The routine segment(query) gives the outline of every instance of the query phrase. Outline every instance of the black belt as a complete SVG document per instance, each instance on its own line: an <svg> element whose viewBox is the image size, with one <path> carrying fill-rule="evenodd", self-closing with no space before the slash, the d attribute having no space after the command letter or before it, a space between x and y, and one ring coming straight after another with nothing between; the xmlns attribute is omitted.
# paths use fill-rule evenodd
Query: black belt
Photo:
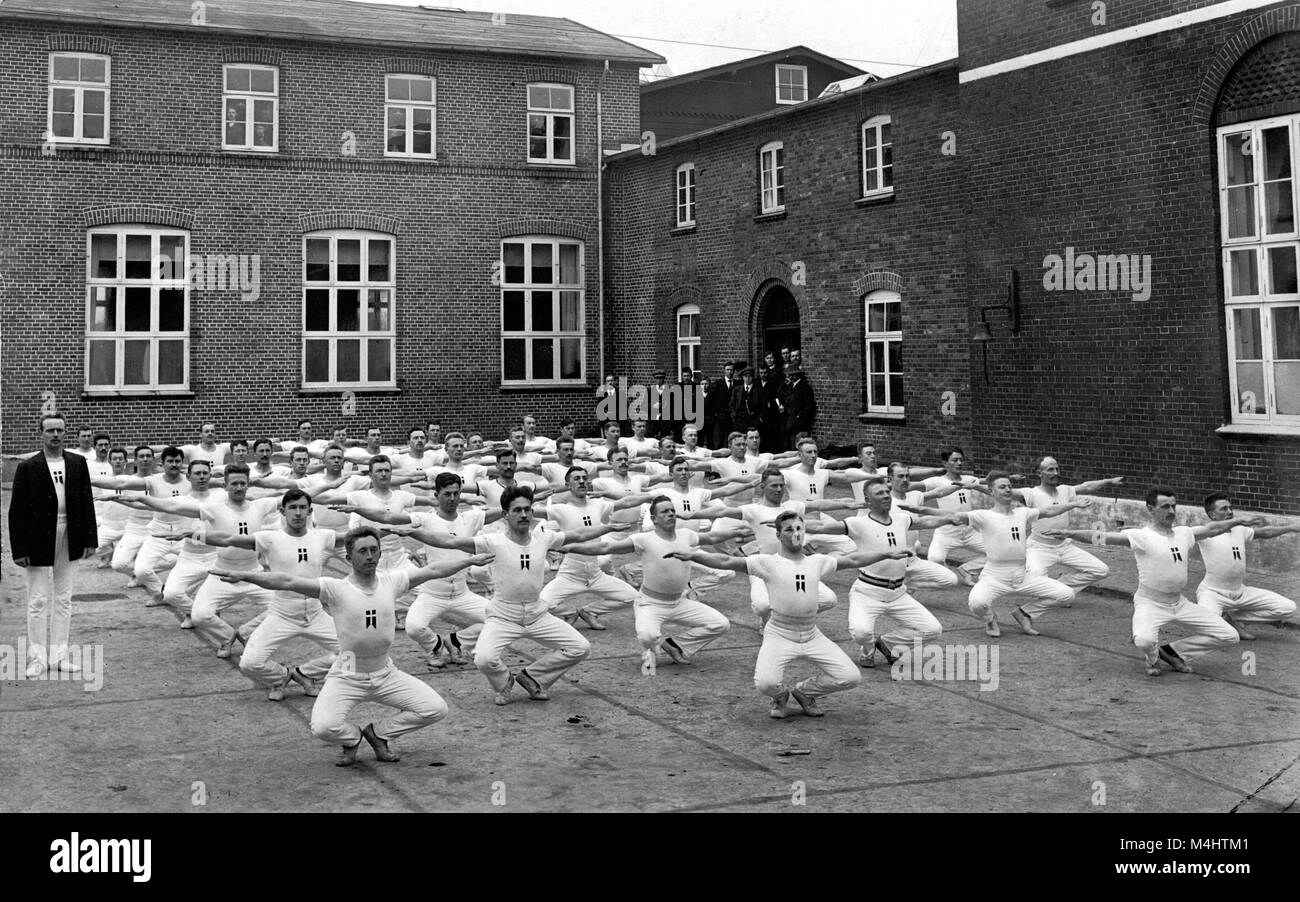
<svg viewBox="0 0 1300 902"><path fill-rule="evenodd" d="M906 579L890 580L886 580L870 576L860 573L858 579L870 585L887 589L896 589L904 585Z"/></svg>

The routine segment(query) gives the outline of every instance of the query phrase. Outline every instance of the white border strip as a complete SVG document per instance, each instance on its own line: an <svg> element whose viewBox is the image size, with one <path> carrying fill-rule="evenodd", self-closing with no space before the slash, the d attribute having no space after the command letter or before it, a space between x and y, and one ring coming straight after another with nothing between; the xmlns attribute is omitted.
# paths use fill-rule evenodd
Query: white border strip
<svg viewBox="0 0 1300 902"><path fill-rule="evenodd" d="M1114 45L1256 9L1276 5L1278 0L1227 0L1210 6L1065 44L965 71L959 73L959 85Z"/></svg>

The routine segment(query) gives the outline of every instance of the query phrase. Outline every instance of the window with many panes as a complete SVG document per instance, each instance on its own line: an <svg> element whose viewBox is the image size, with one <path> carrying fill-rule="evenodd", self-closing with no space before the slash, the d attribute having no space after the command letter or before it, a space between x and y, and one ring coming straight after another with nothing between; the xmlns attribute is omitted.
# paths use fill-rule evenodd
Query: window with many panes
<svg viewBox="0 0 1300 902"><path fill-rule="evenodd" d="M807 66L782 65L778 64L776 68L776 103L782 105L799 103L807 100L808 96Z"/></svg>
<svg viewBox="0 0 1300 902"><path fill-rule="evenodd" d="M1225 127L1218 130L1224 291L1233 423L1300 427L1300 289L1297 260L1300 251L1293 166L1300 139L1300 114Z"/></svg>
<svg viewBox="0 0 1300 902"><path fill-rule="evenodd" d="M878 290L865 296L865 346L867 386L867 411L879 413L904 413L904 404L902 358L901 297L896 291Z"/></svg>
<svg viewBox="0 0 1300 902"><path fill-rule="evenodd" d="M118 226L92 229L88 234L87 315L85 358L86 391L127 393L181 391L188 389L188 235L185 231L144 226Z"/></svg>
<svg viewBox="0 0 1300 902"><path fill-rule="evenodd" d="M528 119L528 162L573 164L574 160L574 88L569 85L546 83L532 83L527 85Z"/></svg>
<svg viewBox="0 0 1300 902"><path fill-rule="evenodd" d="M539 236L508 239L502 242L502 381L504 385L582 383L585 379L584 286L583 244L577 241Z"/></svg>
<svg viewBox="0 0 1300 902"><path fill-rule="evenodd" d="M278 150L278 69L270 66L231 64L224 67L223 108L224 112L223 149L273 152Z"/></svg>
<svg viewBox="0 0 1300 902"><path fill-rule="evenodd" d="M778 212L784 209L785 188L784 183L784 151L782 142L771 142L760 149L760 200L762 213Z"/></svg>
<svg viewBox="0 0 1300 902"><path fill-rule="evenodd" d="M691 226L695 224L696 193L696 168L692 162L679 166L676 170L676 223L678 227Z"/></svg>
<svg viewBox="0 0 1300 902"><path fill-rule="evenodd" d="M892 193L893 189L891 126L891 119L887 116L878 116L870 119L863 123L861 131L862 159L862 188L864 197L869 196Z"/></svg>
<svg viewBox="0 0 1300 902"><path fill-rule="evenodd" d="M342 230L307 234L304 239L303 384L304 388L387 388L396 386L394 371L396 333L395 316L395 240L389 235L357 231Z"/></svg>
<svg viewBox="0 0 1300 902"><path fill-rule="evenodd" d="M436 82L433 77L413 75L387 75L386 80L386 135L385 156L436 158Z"/></svg>
<svg viewBox="0 0 1300 902"><path fill-rule="evenodd" d="M82 53L51 53L50 58L47 139L59 143L108 144L111 61L108 56Z"/></svg>
<svg viewBox="0 0 1300 902"><path fill-rule="evenodd" d="M699 324L700 314L700 306L693 304L687 304L677 308L677 349L678 373L685 369L700 371L699 361L701 341Z"/></svg>

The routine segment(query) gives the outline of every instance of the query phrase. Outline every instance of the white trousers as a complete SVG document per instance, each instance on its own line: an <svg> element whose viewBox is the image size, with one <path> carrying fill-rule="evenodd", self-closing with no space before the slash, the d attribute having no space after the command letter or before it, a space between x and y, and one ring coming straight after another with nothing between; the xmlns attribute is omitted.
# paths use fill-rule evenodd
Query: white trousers
<svg viewBox="0 0 1300 902"><path fill-rule="evenodd" d="M927 552L927 560L941 565L946 562L948 554L953 550L961 548L976 552L975 556L958 568L974 576L981 570L986 562L985 547L982 537L975 529L969 526L941 526L934 531Z"/></svg>
<svg viewBox="0 0 1300 902"><path fill-rule="evenodd" d="M1046 576L1051 566L1063 566L1070 571L1060 575L1057 581L1077 590L1095 584L1109 575L1110 570L1107 564L1080 548L1069 538L1057 546L1049 546L1030 541L1027 545L1026 570L1031 573Z"/></svg>
<svg viewBox="0 0 1300 902"><path fill-rule="evenodd" d="M457 635L466 654L473 654L480 633L487 616L488 600L466 589L453 596L443 596L419 591L407 614L405 629L407 636L417 643L426 654L432 654L437 646L438 636L432 625L435 621L449 624L457 628Z"/></svg>
<svg viewBox="0 0 1300 902"><path fill-rule="evenodd" d="M148 535L140 547L135 559L134 576L139 583L156 596L161 597L164 583L170 570L176 562L179 543L166 540Z"/></svg>
<svg viewBox="0 0 1300 902"><path fill-rule="evenodd" d="M236 630L220 617L220 613L232 605L245 600L253 600L265 605L269 600L269 591L248 583L228 583L215 576L208 576L197 593L190 616L194 629L206 638L218 645L223 645L233 641Z"/></svg>
<svg viewBox="0 0 1300 902"><path fill-rule="evenodd" d="M539 597L556 616L564 616L581 609L591 614L599 615L622 609L633 604L638 594L636 590L626 582L600 571L592 579L561 571L542 590ZM572 600L586 595L596 596L594 600L586 604L574 604Z"/></svg>
<svg viewBox="0 0 1300 902"><path fill-rule="evenodd" d="M448 709L440 695L424 682L396 668L391 661L383 670L366 673L344 673L336 671L329 674L313 707L311 717L311 731L317 738L336 745L353 746L361 741L361 729L345 720L353 707L362 702L375 702L399 709L400 713L375 724L375 734L386 742L439 721L446 716Z"/></svg>
<svg viewBox="0 0 1300 902"><path fill-rule="evenodd" d="M1135 593L1132 626L1134 643L1144 654L1149 665L1158 661L1159 629L1170 623L1177 623L1200 630L1200 633L1171 643L1172 648L1182 658L1189 661L1215 649L1237 643L1240 637L1234 628L1225 622L1219 613L1192 603L1182 595L1172 602L1161 601Z"/></svg>
<svg viewBox="0 0 1300 902"><path fill-rule="evenodd" d="M174 606L189 616L193 607L195 595L207 580L209 572L216 564L216 552L197 556L183 553L178 556L175 566L168 575L163 588L162 596L164 603Z"/></svg>
<svg viewBox="0 0 1300 902"><path fill-rule="evenodd" d="M916 637L925 642L937 640L942 632L942 626L935 616L908 593L907 585L891 590L867 585L856 579L849 593L849 629L854 641L866 651L871 651L876 638L875 623L880 616L888 616L900 625L879 637L888 649L892 649L899 645L909 646Z"/></svg>
<svg viewBox="0 0 1300 902"><path fill-rule="evenodd" d="M957 586L959 582L957 575L949 568L939 563L919 557L913 557L908 560L905 579L908 587L912 589L929 588L951 588Z"/></svg>
<svg viewBox="0 0 1300 902"><path fill-rule="evenodd" d="M769 623L757 658L754 677L755 688L762 694L776 698L785 691L784 672L788 665L805 659L821 669L819 673L796 684L795 688L809 697L817 697L854 688L862 681L859 669L847 655L817 628L813 628L800 642L784 635Z"/></svg>
<svg viewBox="0 0 1300 902"><path fill-rule="evenodd" d="M147 529L134 527L128 523L113 553L111 564L112 569L126 575L134 575L135 560L141 547L149 537Z"/></svg>
<svg viewBox="0 0 1300 902"><path fill-rule="evenodd" d="M698 651L730 630L730 622L727 617L715 609L703 603L683 598L671 603L659 601L640 594L634 605L635 625L638 640L644 649L654 649L663 638L663 628L668 625L686 629L673 637L687 658L693 657Z"/></svg>
<svg viewBox="0 0 1300 902"><path fill-rule="evenodd" d="M478 638L474 660L475 665L487 678L495 691L502 691L508 682L509 669L502 659L503 653L517 641L526 638L554 650L527 665L528 673L544 688L551 686L568 670L587 657L590 652L590 643L570 625L547 612L527 625L489 616Z"/></svg>
<svg viewBox="0 0 1300 902"><path fill-rule="evenodd" d="M56 528L53 566L30 566L26 568L27 588L27 621L29 660L50 668L66 658L72 606L71 584L74 567L68 559L67 532L66 522L60 521Z"/></svg>
<svg viewBox="0 0 1300 902"><path fill-rule="evenodd" d="M339 646L334 621L324 610L318 610L310 619L293 621L274 613L268 613L249 638L240 657L239 670L256 682L267 687L283 683L288 673L285 666L271 659L283 644L297 637L310 638L329 653L310 660L298 666L303 675L314 681L323 679L328 673L339 651Z"/></svg>
<svg viewBox="0 0 1300 902"><path fill-rule="evenodd" d="M999 568L995 571L986 568L969 594L968 604L972 612L986 620L992 616L992 606L994 602L1007 597L1018 596L1029 597L1035 599L1020 606L1022 611L1034 620L1051 607L1067 603L1075 597L1074 590L1060 582L1041 575L1031 574L1024 570L1010 570Z"/></svg>
<svg viewBox="0 0 1300 902"><path fill-rule="evenodd" d="M1205 585L1203 581L1195 593L1198 606L1220 615L1226 613L1245 622L1275 622L1285 620L1296 611L1296 603L1272 591L1256 587L1244 586L1237 592L1230 592Z"/></svg>

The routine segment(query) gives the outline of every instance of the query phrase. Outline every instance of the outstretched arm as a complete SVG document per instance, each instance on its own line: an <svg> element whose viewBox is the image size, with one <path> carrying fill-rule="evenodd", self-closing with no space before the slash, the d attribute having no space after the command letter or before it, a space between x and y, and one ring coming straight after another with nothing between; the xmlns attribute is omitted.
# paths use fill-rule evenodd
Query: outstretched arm
<svg viewBox="0 0 1300 902"><path fill-rule="evenodd" d="M214 568L208 572L226 582L248 582L266 589L292 591L307 597L320 598L320 584L317 579L297 577L290 574L259 571L230 571Z"/></svg>
<svg viewBox="0 0 1300 902"><path fill-rule="evenodd" d="M475 538L466 536L447 536L439 535L429 531L407 526L392 526L383 528L384 533L414 538L422 543L439 548L462 551L472 555L476 553Z"/></svg>
<svg viewBox="0 0 1300 902"><path fill-rule="evenodd" d="M730 570L740 573L749 572L746 558L742 556L735 556L701 551L697 549L690 549L684 551L676 550L666 553L664 558L674 558L685 561L698 563L711 568Z"/></svg>
<svg viewBox="0 0 1300 902"><path fill-rule="evenodd" d="M137 490L146 488L146 483L144 477L122 475L120 476L91 476L91 483L94 487L110 489L130 489Z"/></svg>
<svg viewBox="0 0 1300 902"><path fill-rule="evenodd" d="M1193 534L1197 540L1225 533L1236 526L1253 526L1259 523L1266 522L1263 517L1256 515L1249 516L1237 516L1227 520L1214 522L1193 528Z"/></svg>
<svg viewBox="0 0 1300 902"><path fill-rule="evenodd" d="M933 528L937 525L969 525L968 513L952 512L947 512L939 509L922 506L915 506L904 504L898 504L900 509L916 514L925 519L921 520L914 520L914 526L919 529ZM932 525L925 525L931 519L942 521Z"/></svg>
<svg viewBox="0 0 1300 902"><path fill-rule="evenodd" d="M330 503L326 506L331 510L348 514L357 514L363 518L374 522L400 526L412 524L411 518L405 512L388 512L378 508L344 503Z"/></svg>
<svg viewBox="0 0 1300 902"><path fill-rule="evenodd" d="M1039 535L1050 538L1068 538L1083 542L1092 542L1093 544L1131 547L1128 537L1124 531L1113 532L1093 531L1076 529L1047 529L1049 530L1036 531Z"/></svg>
<svg viewBox="0 0 1300 902"><path fill-rule="evenodd" d="M1039 518L1051 518L1068 512L1071 510L1088 508L1092 506L1092 499L1081 499L1079 500L1062 504L1052 505L1041 510L1039 514Z"/></svg>
<svg viewBox="0 0 1300 902"><path fill-rule="evenodd" d="M255 536L249 535L236 535L228 533L214 532L206 532L204 539L205 544L216 547L231 547L249 550L256 550Z"/></svg>
<svg viewBox="0 0 1300 902"><path fill-rule="evenodd" d="M1102 492L1109 488L1124 485L1125 476L1108 478L1085 482L1075 486L1075 492L1081 494L1097 494Z"/></svg>
<svg viewBox="0 0 1300 902"><path fill-rule="evenodd" d="M457 561L443 562L429 565L410 573L410 588L414 589L428 580L446 578L463 569L473 566L484 566L491 563L495 556L491 554L482 554L468 557Z"/></svg>
<svg viewBox="0 0 1300 902"><path fill-rule="evenodd" d="M630 537L617 539L606 539L583 542L567 542L558 548L558 552L593 556L630 553L635 551L635 547ZM572 533L566 533L566 537Z"/></svg>
<svg viewBox="0 0 1300 902"><path fill-rule="evenodd" d="M171 498L157 498L150 496L142 496L129 499L125 499L120 496L106 496L98 500L113 500L130 507L145 508L197 519L200 515L200 503L197 499L181 497Z"/></svg>
<svg viewBox="0 0 1300 902"><path fill-rule="evenodd" d="M850 555L834 557L838 569L853 569L865 567L883 560L907 558L913 556L911 551L898 549L882 553L860 551Z"/></svg>
<svg viewBox="0 0 1300 902"><path fill-rule="evenodd" d="M1255 527L1253 539L1268 539L1277 537L1291 533L1300 533L1300 523L1289 526Z"/></svg>

